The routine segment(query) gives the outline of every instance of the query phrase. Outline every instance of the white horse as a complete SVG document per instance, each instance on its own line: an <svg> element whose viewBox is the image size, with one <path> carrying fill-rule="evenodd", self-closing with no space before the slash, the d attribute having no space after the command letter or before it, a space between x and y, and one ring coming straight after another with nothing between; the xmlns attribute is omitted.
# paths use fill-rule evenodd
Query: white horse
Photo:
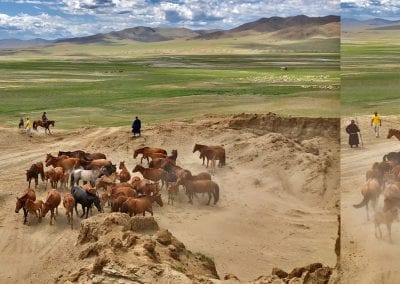
<svg viewBox="0 0 400 284"><path fill-rule="evenodd" d="M79 181L82 179L84 184L88 182L89 182L92 187L94 187L96 179L98 178L100 174L100 170L97 169L93 170L76 169L71 172L71 178L70 182L71 188L75 185L79 185Z"/></svg>

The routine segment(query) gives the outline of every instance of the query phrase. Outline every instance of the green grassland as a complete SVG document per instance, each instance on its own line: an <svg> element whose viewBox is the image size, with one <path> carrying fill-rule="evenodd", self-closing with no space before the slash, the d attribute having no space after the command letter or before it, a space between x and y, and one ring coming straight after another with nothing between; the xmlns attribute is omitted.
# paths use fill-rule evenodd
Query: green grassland
<svg viewBox="0 0 400 284"><path fill-rule="evenodd" d="M191 119L209 113L223 114L247 112L276 112L282 114L335 117L339 115L339 68L338 39L316 39L299 42L279 42L270 40L267 45L258 36L244 39L174 41L151 43L119 42L111 44L98 44L82 45L62 44L49 47L14 50L0 50L0 125L14 126L19 117L29 115L34 118L39 118L42 111L47 111L49 117L59 121L58 127L69 128L80 126L117 126L129 124L135 115L139 115L144 121L152 123L172 119ZM285 65L289 70L280 70Z"/></svg>
<svg viewBox="0 0 400 284"><path fill-rule="evenodd" d="M377 111L383 115L396 114L400 114L400 30L353 30L342 34L341 63L342 72L341 91L342 114L347 116L355 114L370 114Z"/></svg>

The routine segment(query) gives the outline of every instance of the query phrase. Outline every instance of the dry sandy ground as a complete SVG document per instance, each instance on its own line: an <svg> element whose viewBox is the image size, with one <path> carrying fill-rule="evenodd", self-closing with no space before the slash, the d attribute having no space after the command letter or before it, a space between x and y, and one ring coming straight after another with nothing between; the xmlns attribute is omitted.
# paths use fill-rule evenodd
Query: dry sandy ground
<svg viewBox="0 0 400 284"><path fill-rule="evenodd" d="M249 127L228 127L231 118L206 117L191 124L175 121L145 128L143 137L129 140L129 131L123 128L91 129L82 129L67 132L56 129L51 137L40 131L30 139L16 129L2 128L0 132L0 186L0 279L10 283L38 283L53 282L54 277L68 269L64 261L73 248L79 231L69 229L62 207L55 225L49 226L49 215L39 225L33 217L30 227L22 224L22 213L14 213L16 195L26 189L25 172L33 162L44 161L47 152L56 155L59 150L81 149L91 152L104 152L115 163L125 159L128 168L132 169L138 161L132 158L133 150L143 145L160 146L170 151L178 149L178 164L196 173L207 170L192 150L195 143L224 145L227 151L227 166L218 170L213 178L221 187L220 201L215 205L207 206L205 197L200 197L190 206L184 193L180 192L176 202L173 206L167 204L167 194L163 192L164 208L154 206L156 219L160 226L168 229L192 251L201 252L214 258L220 277L232 272L242 280L251 280L261 275L269 274L272 268L276 266L289 271L293 268L315 262L321 262L332 267L337 263L334 248L337 232L336 203L338 199L339 176L339 146L337 138L316 136L288 138L283 135ZM372 225L366 224L362 213L347 208L344 201L344 209L359 217L354 224L372 231ZM45 199L46 191L41 181L37 191L38 198ZM356 202L359 198L357 190L353 189L349 204ZM384 242L374 240L372 233L366 236L381 246L394 247ZM397 242L399 233L395 225L393 236ZM360 180L364 168L354 173ZM79 219L75 218L75 228L79 228ZM356 153L364 153L368 150L363 150Z"/></svg>
<svg viewBox="0 0 400 284"><path fill-rule="evenodd" d="M400 151L400 142L394 137L386 139L389 128L400 128L400 117L382 117L383 125L380 138L376 139L370 126L370 117L362 116L357 119L361 129L364 147L357 149L351 149L347 143L348 138L344 130L345 126L349 123L351 118L342 119L341 162L341 209L342 231L341 263L342 273L342 283L377 283L381 284L394 283L400 283L400 226L398 222L394 223L392 229L393 244L389 242L386 227L382 225L383 239L376 239L374 233L374 225L372 221L367 221L365 207L357 210L351 205L359 203L362 199L360 188L365 180L365 174L375 161L382 161L382 156L390 151ZM377 210L382 210L383 200L381 195ZM370 207L370 217L374 213Z"/></svg>

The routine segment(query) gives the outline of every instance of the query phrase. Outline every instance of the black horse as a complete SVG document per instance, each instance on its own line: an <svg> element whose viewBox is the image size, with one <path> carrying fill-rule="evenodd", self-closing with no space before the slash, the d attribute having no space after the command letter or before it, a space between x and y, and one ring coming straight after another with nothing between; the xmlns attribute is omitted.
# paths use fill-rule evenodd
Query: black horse
<svg viewBox="0 0 400 284"><path fill-rule="evenodd" d="M103 212L102 208L101 207L100 200L98 196L90 193L83 189L82 187L78 186L74 186L71 190L71 194L72 194L75 200L75 211L78 216L79 216L77 209L77 203L81 204L83 212L80 218L83 218L85 214L85 207L86 209L86 217L84 218L88 218L89 209L91 208L92 204L94 204L98 210L99 212Z"/></svg>

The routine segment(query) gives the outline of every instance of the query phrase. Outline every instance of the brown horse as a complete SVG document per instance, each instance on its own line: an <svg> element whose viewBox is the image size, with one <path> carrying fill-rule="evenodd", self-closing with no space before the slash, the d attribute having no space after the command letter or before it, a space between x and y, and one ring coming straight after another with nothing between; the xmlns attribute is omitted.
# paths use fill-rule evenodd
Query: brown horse
<svg viewBox="0 0 400 284"><path fill-rule="evenodd" d="M53 126L54 128L55 122L54 120L41 121L43 120L35 120L33 123L33 129L37 131L38 130L37 127L40 126L44 128L45 128L45 133L47 133L47 130L49 134L51 134L50 130L50 126Z"/></svg>
<svg viewBox="0 0 400 284"><path fill-rule="evenodd" d="M84 167L84 169L89 170L99 169L104 166L110 166L112 165L111 161L104 159L96 159L92 160L80 159L80 165Z"/></svg>
<svg viewBox="0 0 400 284"><path fill-rule="evenodd" d="M166 204L170 204L171 201L171 205L173 205L175 198L179 191L179 184L176 182L169 182L167 187L168 195L168 203Z"/></svg>
<svg viewBox="0 0 400 284"><path fill-rule="evenodd" d="M188 192L189 199L189 203L193 204L192 198L194 193L207 193L209 197L207 205L209 205L211 200L211 195L213 195L214 199L214 204L218 203L219 197L219 192L220 190L218 184L210 180L197 180L183 179L179 179L177 182L178 185L182 185L185 186L185 187Z"/></svg>
<svg viewBox="0 0 400 284"><path fill-rule="evenodd" d="M43 201L39 200L36 200L34 201L30 199L27 199L25 203L25 207L27 210L31 215L35 215L39 222L41 221L41 217L43 205ZM29 218L27 218L28 224L29 225L30 225Z"/></svg>
<svg viewBox="0 0 400 284"><path fill-rule="evenodd" d="M26 200L31 199L29 200L35 201L36 199L35 191L33 189L29 188L25 190L21 197L16 197L17 200L16 203L15 213L18 213L22 207L24 214L24 220L23 224L25 224L27 221L27 217L28 211L25 207Z"/></svg>
<svg viewBox="0 0 400 284"><path fill-rule="evenodd" d="M54 212L55 210L57 216L58 214L58 207L61 202L61 196L59 192L55 189L50 189L47 196L46 200L43 206L42 217L45 217L48 211L51 211L50 221L50 225L52 225L52 219L56 220Z"/></svg>
<svg viewBox="0 0 400 284"><path fill-rule="evenodd" d="M120 182L128 182L131 178L131 176L128 170L125 165L125 161L120 161L119 168L121 170L118 175L119 175L119 178Z"/></svg>
<svg viewBox="0 0 400 284"><path fill-rule="evenodd" d="M167 172L165 170L161 169L149 168L145 168L139 165L136 165L132 172L140 172L144 178L148 179L152 181L157 182L161 180L162 183L161 188L163 188L164 184L165 184Z"/></svg>
<svg viewBox="0 0 400 284"><path fill-rule="evenodd" d="M112 200L111 205L111 212L120 212L122 204L126 201L129 197L128 197L124 195L119 195Z"/></svg>
<svg viewBox="0 0 400 284"><path fill-rule="evenodd" d="M400 131L395 129L389 129L387 137L387 139L389 139L393 136L395 136L399 141L400 139Z"/></svg>
<svg viewBox="0 0 400 284"><path fill-rule="evenodd" d="M75 167L79 167L80 165L80 159L76 158L70 158L66 156L55 157L50 154L47 154L46 159L46 166L53 166L54 168L58 167L62 167L64 171L65 172L69 172Z"/></svg>
<svg viewBox="0 0 400 284"><path fill-rule="evenodd" d="M63 205L66 211L66 214L68 222L71 226L71 229L73 229L73 209L75 205L75 200L71 193L66 193L63 198Z"/></svg>
<svg viewBox="0 0 400 284"><path fill-rule="evenodd" d="M142 164L143 159L146 158L149 164L149 157L151 153L159 153L164 154L164 157L166 157L167 153L167 151L161 148L148 147L144 147L135 150L133 156L133 157L135 160L138 155L138 154L142 154L141 162L140 163Z"/></svg>
<svg viewBox="0 0 400 284"><path fill-rule="evenodd" d="M38 175L40 174L42 180L44 183L45 177L43 164L42 162L38 162L36 163L31 165L30 170L29 168L26 172L26 175L28 183L28 187L30 187L32 178L33 179L35 179L35 190L38 184Z"/></svg>
<svg viewBox="0 0 400 284"><path fill-rule="evenodd" d="M194 154L197 151L201 152L200 153L200 158L203 159L203 166L204 164L205 158L207 158L207 166L208 168L209 160L213 161L214 160L219 160L219 167L225 166L226 162L226 158L225 149L221 146L210 146L199 144L195 144L193 151Z"/></svg>
<svg viewBox="0 0 400 284"><path fill-rule="evenodd" d="M121 206L121 212L126 213L130 216L142 213L144 217L145 215L146 210L148 212L153 216L152 204L154 201L162 207L163 206L163 202L161 198L161 194L157 192L157 194L149 196L144 196L137 198L128 198Z"/></svg>
<svg viewBox="0 0 400 284"><path fill-rule="evenodd" d="M131 183L133 187L136 191L138 194L147 195L151 195L159 191L160 190L159 185L158 183L153 183L149 180L145 179L141 179L137 177L135 177Z"/></svg>
<svg viewBox="0 0 400 284"><path fill-rule="evenodd" d="M373 208L375 211L377 201L380 193L381 193L379 181L374 178L370 178L372 179L368 179L361 189L361 193L363 196L363 200L358 204L352 205L354 206L352 207L359 208L366 206L367 220L369 220L369 214L368 205L370 200L372 203Z"/></svg>

